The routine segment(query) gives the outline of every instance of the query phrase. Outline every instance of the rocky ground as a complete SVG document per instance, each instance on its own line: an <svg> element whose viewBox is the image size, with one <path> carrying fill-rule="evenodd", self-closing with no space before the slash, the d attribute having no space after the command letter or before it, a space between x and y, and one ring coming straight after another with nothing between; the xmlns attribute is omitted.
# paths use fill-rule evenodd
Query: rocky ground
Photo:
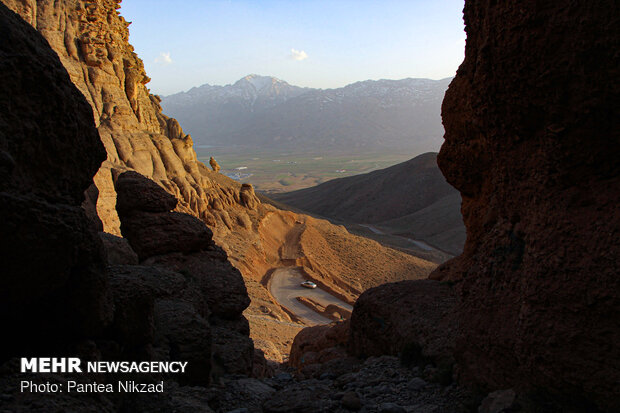
<svg viewBox="0 0 620 413"><path fill-rule="evenodd" d="M1 412L93 411L100 412L129 411L138 412L251 413L282 413L359 412L400 413L410 412L421 413L460 413L477 411L482 413L519 412L513 392L509 390L489 396L484 401L454 384L442 384L435 381L436 373L432 367L406 367L398 357L380 356L362 360L351 358L335 360L298 371L284 367L271 378L254 378L228 375L220 378L219 382L208 387L181 386L175 382L165 382L166 393L160 394L135 394L130 397L115 395L86 395L70 396L65 393L49 394L44 398L35 393L19 393L14 387L0 394ZM16 375L0 377L0 385L16 380ZM52 383L63 381L56 375L45 378Z"/></svg>
<svg viewBox="0 0 620 413"><path fill-rule="evenodd" d="M469 393L452 384L444 385L431 381L436 372L430 365L426 367L405 367L398 358L390 356L369 357L364 361L352 358L338 359L319 365L311 365L300 372L283 371L273 377L261 379L249 378L224 378L221 383L206 390L209 407L216 412L252 413L257 412L281 413L288 412L347 412L351 411L391 413L411 412L422 413L434 413L467 412L478 406L478 401Z"/></svg>

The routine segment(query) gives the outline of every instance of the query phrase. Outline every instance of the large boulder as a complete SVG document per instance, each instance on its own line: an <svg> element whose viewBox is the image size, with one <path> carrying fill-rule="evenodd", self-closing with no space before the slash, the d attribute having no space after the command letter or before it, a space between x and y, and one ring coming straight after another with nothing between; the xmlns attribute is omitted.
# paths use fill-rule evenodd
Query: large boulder
<svg viewBox="0 0 620 413"><path fill-rule="evenodd" d="M175 252L191 253L206 249L212 244L211 240L213 235L212 231L200 220L188 214L173 212L154 213L148 212L141 212L127 215L121 215L121 231L137 254L140 260L144 260L150 257Z"/></svg>
<svg viewBox="0 0 620 413"><path fill-rule="evenodd" d="M384 354L399 355L406 361L413 363L431 363L449 366L453 359L456 331L456 323L454 315L456 298L452 287L446 283L430 280L416 280L385 284L368 290L357 299L350 322L350 336L347 348L351 354L357 356L375 356Z"/></svg>
<svg viewBox="0 0 620 413"><path fill-rule="evenodd" d="M112 309L104 269L104 255L100 241L80 205L95 173L106 156L93 121L91 108L70 80L58 57L43 37L17 15L0 4L0 135L0 259L2 266L0 281L0 318L7 340L3 357L26 354L37 349L61 348L68 342L67 337L77 338L98 335L111 320Z"/></svg>
<svg viewBox="0 0 620 413"><path fill-rule="evenodd" d="M463 381L493 390L511 388L522 394L530 392L570 409L618 411L620 407L620 281L620 215L617 210L620 203L620 84L618 78L620 63L620 26L616 1L582 2L484 1L467 1L464 9L467 37L465 59L444 98L442 113L446 136L437 162L449 182L463 194L462 212L468 235L463 254L432 275L438 279L458 281L458 322L457 355Z"/></svg>
<svg viewBox="0 0 620 413"><path fill-rule="evenodd" d="M117 192L117 201L116 208L119 214L135 211L154 212L167 212L172 210L177 206L178 200L171 194L167 192L153 181L134 171L128 171L119 175L115 183L115 188Z"/></svg>
<svg viewBox="0 0 620 413"><path fill-rule="evenodd" d="M219 317L227 319L236 319L250 305L250 299L244 281L239 271L231 265L229 261L221 258L216 247L209 247L210 250L189 254L183 254L177 253L153 257L145 261L145 264L162 266L184 274L194 280L200 291L204 296L212 313Z"/></svg>
<svg viewBox="0 0 620 413"><path fill-rule="evenodd" d="M296 335L293 341L289 358L288 364L293 367L299 369L309 365L323 363L334 359L347 357L346 348L349 335L349 321L345 321L324 325L319 325L305 328Z"/></svg>
<svg viewBox="0 0 620 413"><path fill-rule="evenodd" d="M200 220L190 215L176 212L170 212L177 204L176 198L168 193L153 181L133 171L128 171L119 175L115 184L117 192L117 211L121 221L121 230L123 235L129 242L141 261L150 257L175 252L189 253L205 249L212 245L212 231Z"/></svg>

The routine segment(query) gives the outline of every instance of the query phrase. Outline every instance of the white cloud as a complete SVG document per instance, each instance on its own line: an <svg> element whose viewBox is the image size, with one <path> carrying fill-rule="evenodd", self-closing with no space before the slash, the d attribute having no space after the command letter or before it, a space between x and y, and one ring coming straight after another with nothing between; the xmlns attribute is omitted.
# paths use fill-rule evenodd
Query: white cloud
<svg viewBox="0 0 620 413"><path fill-rule="evenodd" d="M173 62L170 56L170 52L161 52L159 56L155 59L155 63L158 63L163 65L167 65L172 63Z"/></svg>
<svg viewBox="0 0 620 413"><path fill-rule="evenodd" d="M304 60L308 58L308 56L306 52L302 50L300 51L293 48L291 50L291 58L293 58L295 60L300 61Z"/></svg>

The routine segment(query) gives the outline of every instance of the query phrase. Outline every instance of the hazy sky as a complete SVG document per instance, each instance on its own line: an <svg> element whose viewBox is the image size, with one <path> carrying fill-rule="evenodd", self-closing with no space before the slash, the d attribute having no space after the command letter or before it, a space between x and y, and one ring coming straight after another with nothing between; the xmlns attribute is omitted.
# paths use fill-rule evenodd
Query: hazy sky
<svg viewBox="0 0 620 413"><path fill-rule="evenodd" d="M120 12L131 23L130 41L144 62L148 75L153 79L148 86L153 93L167 95L207 83L217 85L232 83L248 74L272 75L295 85L322 88L340 87L353 82L370 79L399 79L409 77L423 77L437 79L453 76L464 57L465 34L463 30L462 11L464 0L253 0L123 0Z"/></svg>

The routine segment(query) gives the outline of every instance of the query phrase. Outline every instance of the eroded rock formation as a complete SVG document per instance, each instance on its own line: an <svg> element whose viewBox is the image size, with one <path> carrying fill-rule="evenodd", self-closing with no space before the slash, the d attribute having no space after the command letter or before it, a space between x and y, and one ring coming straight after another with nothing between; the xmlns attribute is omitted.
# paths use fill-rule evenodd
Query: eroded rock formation
<svg viewBox="0 0 620 413"><path fill-rule="evenodd" d="M215 159L216 158L210 157L209 162L209 163L211 167L214 172L219 172L220 168L220 166Z"/></svg>
<svg viewBox="0 0 620 413"><path fill-rule="evenodd" d="M122 231L143 265L166 269L184 277L183 284L191 286L192 292L187 288L173 288L170 282L166 288L163 283L159 289L166 292L161 301L155 303L153 318L157 321L158 317L164 320L165 329L177 324L173 331L182 337L176 344L180 348L196 346L189 351L204 355L199 349L206 339L210 347L213 338L213 359L219 374L251 374L254 352L253 342L249 337L249 324L242 314L250 302L241 273L231 265L225 252L214 244L211 231L202 221L188 214L169 211L176 206L176 200L161 187L132 170L121 174L116 180L117 202ZM169 301L170 291L181 290L182 304ZM189 300L193 307L185 302L187 294L197 297ZM187 318L183 313L192 314L192 307L197 314ZM170 337L176 334L163 333L161 337ZM207 359L211 364L211 353L207 351ZM134 275L133 268L124 269ZM195 331L202 335L194 338Z"/></svg>
<svg viewBox="0 0 620 413"><path fill-rule="evenodd" d="M197 160L191 137L183 132L177 121L162 114L158 97L150 94L145 85L150 81L144 70L144 65L128 42L128 23L119 14L120 0L99 0L95 1L73 0L60 1L2 0L5 4L19 14L45 37L59 57L74 83L91 105L95 122L108 156L94 179L99 192L97 211L106 232L120 236L120 223L116 210L116 198L113 177L123 171L134 170L160 184L180 201L176 210L197 216L213 227L220 226L226 231L225 216L210 211L223 205L227 210L240 203L238 188L223 187L211 178L212 172Z"/></svg>
<svg viewBox="0 0 620 413"><path fill-rule="evenodd" d="M3 346L0 375L3 408L18 411L29 410L27 406L44 411L60 410L84 411L84 401L68 394L48 393L36 401L36 392L20 392L15 384L29 376L19 374L19 356L72 355L87 360L188 360L186 374L147 374L139 376L144 381L167 380L167 398L140 401L139 396L101 396L92 402L91 411L153 411L155 407L164 411L179 409L178 404L196 406L196 398L185 385L208 385L214 377L226 374L252 374L254 361L262 361L255 355L247 321L241 314L250 302L241 275L228 261L226 254L211 240L211 231L195 216L170 211L178 201L154 182L134 172L126 172L117 177L120 217L128 235L125 239L106 234L97 235L97 223L88 218L81 206L105 153L93 121L91 108L73 84L58 58L41 35L5 6L0 4L0 77L4 86L0 91L0 176L1 237L2 241L1 317L8 339ZM63 380L59 375L37 375L37 382ZM97 377L98 382L110 383L112 376ZM83 375L76 379L87 384L93 377ZM211 411L204 401L200 411Z"/></svg>
<svg viewBox="0 0 620 413"><path fill-rule="evenodd" d="M532 2L504 3L471 1L465 7L467 38L466 57L444 99L443 116L447 136L437 160L448 181L463 194L462 210L468 234L464 254L433 275L438 279L459 281L459 330L457 345L463 380L498 388L515 387L530 391L544 391L565 403L584 408L620 409L620 346L620 329L616 321L620 318L620 215L617 208L620 202L620 104L619 70L620 20L615 2L577 2L537 5Z"/></svg>
<svg viewBox="0 0 620 413"><path fill-rule="evenodd" d="M452 319L455 357L461 382L490 390L514 388L527 410L527 403L568 411L619 411L620 403L620 329L617 322L620 317L620 215L617 208L620 202L620 104L619 70L620 22L614 2L588 2L541 3L529 1L499 2L490 1L467 1L464 10L467 36L466 57L443 102L443 119L447 135L437 161L448 181L460 191L463 199L462 211L468 235L463 254L431 274L431 278L452 283L457 305ZM355 307L351 324L353 349L368 351L377 343L397 342L399 337L421 331L404 320L397 324L412 331L394 332L382 338L369 328L373 317L390 308L389 321L403 313L397 306L418 307L412 296L394 300L396 285L387 285L363 295ZM356 323L364 313L369 324ZM364 309L375 296L374 308Z"/></svg>

